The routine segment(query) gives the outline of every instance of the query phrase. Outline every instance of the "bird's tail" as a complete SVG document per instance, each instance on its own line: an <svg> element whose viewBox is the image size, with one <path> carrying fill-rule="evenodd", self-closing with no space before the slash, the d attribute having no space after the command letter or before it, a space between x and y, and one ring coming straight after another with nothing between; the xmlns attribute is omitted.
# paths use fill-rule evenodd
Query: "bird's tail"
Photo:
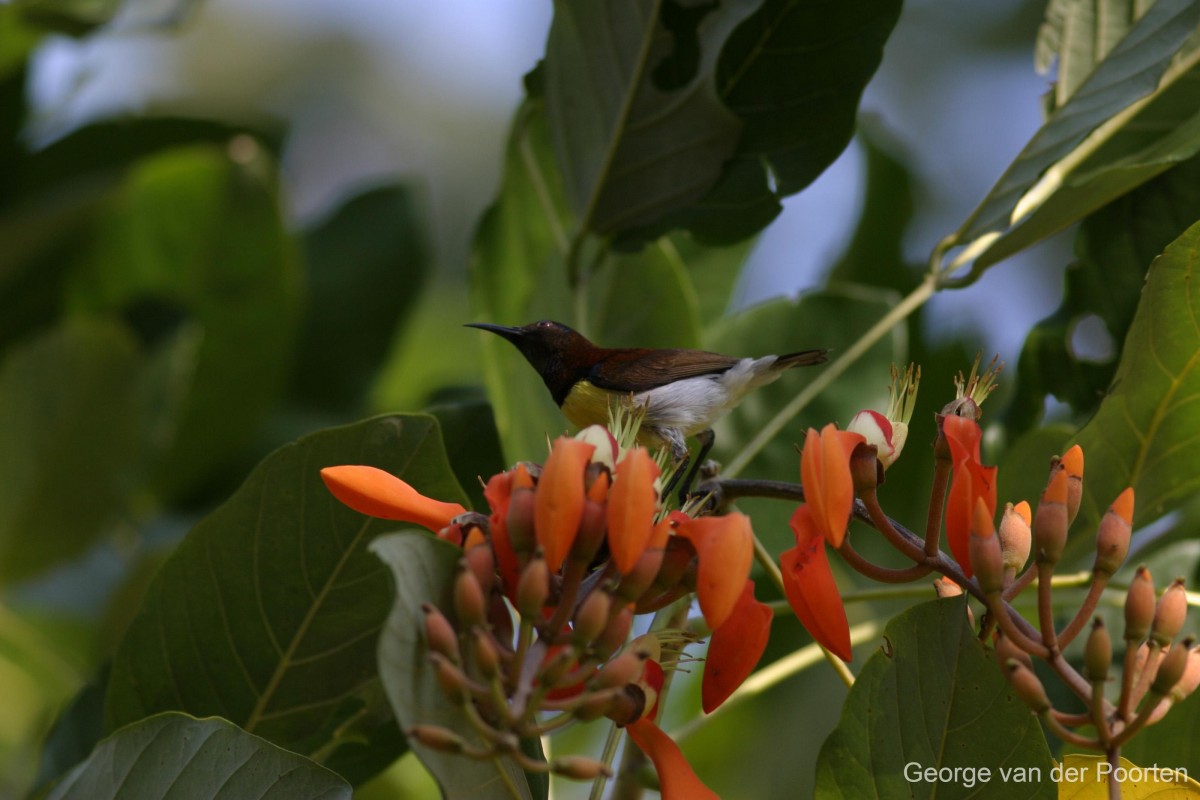
<svg viewBox="0 0 1200 800"><path fill-rule="evenodd" d="M827 361L827 349L811 349L778 356L776 360L772 365L772 370L782 370L799 366L817 365Z"/></svg>

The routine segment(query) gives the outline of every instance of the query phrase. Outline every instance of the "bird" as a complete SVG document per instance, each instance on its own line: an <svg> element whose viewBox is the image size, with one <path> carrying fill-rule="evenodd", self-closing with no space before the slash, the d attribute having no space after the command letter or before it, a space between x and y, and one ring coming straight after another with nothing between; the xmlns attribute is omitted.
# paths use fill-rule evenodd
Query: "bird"
<svg viewBox="0 0 1200 800"><path fill-rule="evenodd" d="M467 323L471 327L493 332L512 343L541 377L556 403L570 422L579 427L607 423L611 401L632 398L632 405L645 411L637 442L650 448L668 446L677 462L684 462L688 453L686 438L694 436L702 448L684 485L685 490L713 444L712 424L735 407L750 392L777 379L788 368L821 364L827 360L826 349L809 349L783 355L743 358L694 349L608 348L598 346L560 321L543 320L516 327L487 323Z"/></svg>

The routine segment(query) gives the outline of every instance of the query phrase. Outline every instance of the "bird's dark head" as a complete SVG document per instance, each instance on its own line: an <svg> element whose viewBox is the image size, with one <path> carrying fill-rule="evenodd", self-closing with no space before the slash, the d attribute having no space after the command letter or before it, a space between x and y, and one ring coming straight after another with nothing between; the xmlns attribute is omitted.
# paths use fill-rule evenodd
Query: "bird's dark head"
<svg viewBox="0 0 1200 800"><path fill-rule="evenodd" d="M512 343L541 376L557 402L561 404L573 385L594 363L599 349L583 336L562 323L543 319L517 328L487 323L468 323L467 327L474 327L496 333Z"/></svg>

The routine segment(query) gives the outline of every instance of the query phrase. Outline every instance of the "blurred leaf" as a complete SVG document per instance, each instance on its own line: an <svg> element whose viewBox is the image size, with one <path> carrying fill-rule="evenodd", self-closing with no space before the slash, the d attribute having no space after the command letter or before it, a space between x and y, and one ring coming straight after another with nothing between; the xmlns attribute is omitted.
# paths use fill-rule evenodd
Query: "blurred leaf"
<svg viewBox="0 0 1200 800"><path fill-rule="evenodd" d="M1065 425L1053 425L1028 431L1007 447L1002 457L998 460L997 487L998 510L1002 511L1006 502L1016 504L1023 500L1029 502L1031 508L1035 509L1049 478L1051 457L1062 454L1068 448L1073 429Z"/></svg>
<svg viewBox="0 0 1200 800"><path fill-rule="evenodd" d="M169 794L192 798L239 797L294 799L351 798L350 786L335 773L303 757L280 748L219 718L197 719L178 713L163 713L122 728L99 744L89 758L58 783L48 797L52 800L102 800L121 797L165 797Z"/></svg>
<svg viewBox="0 0 1200 800"><path fill-rule="evenodd" d="M797 299L779 299L752 307L714 325L707 345L713 350L739 356L757 356L786 353L816 347L830 348L835 355L852 344L896 303L895 293L859 286L845 285L803 295ZM835 421L844 426L858 409L878 406L886 396L890 364L904 361L907 345L903 328L897 328L877 343L776 436L772 443L752 460L741 476L796 480L799 473L799 458L795 445L804 441L805 430ZM787 371L777 381L753 392L715 426L716 438L714 456L725 463L825 367L819 366ZM738 505L754 519L755 529L773 551L791 537L786 522L794 508L776 500L744 500Z"/></svg>
<svg viewBox="0 0 1200 800"><path fill-rule="evenodd" d="M1158 767L1157 754L1152 760L1137 764L1123 756L1119 758L1117 769L1122 771L1117 774L1132 776L1120 782L1120 794L1123 800L1164 800L1168 798L1186 800L1200 798L1200 784L1189 778L1187 772L1170 772L1168 767ZM1059 782L1058 800L1108 800L1110 793L1108 763L1105 754L1069 754L1064 757L1062 766L1063 780Z"/></svg>
<svg viewBox="0 0 1200 800"><path fill-rule="evenodd" d="M1173 706L1162 720L1146 728L1122 746L1121 753L1131 761L1140 765L1157 764L1171 769L1184 770L1190 775L1200 774L1200 748L1194 746L1200 734L1200 693L1193 692L1184 702Z"/></svg>
<svg viewBox="0 0 1200 800"><path fill-rule="evenodd" d="M82 688L58 717L43 743L35 786L39 789L45 789L53 781L79 763L85 760L104 735L104 697L110 672L110 664L106 663L97 675Z"/></svg>
<svg viewBox="0 0 1200 800"><path fill-rule="evenodd" d="M203 334L192 390L186 401L174 448L155 478L158 486L168 497L195 490L200 482L216 478L221 467L250 443L283 387L293 346L300 299L300 278L295 249L281 221L274 182L260 173L266 167L260 156L240 156L236 163L224 150L203 146L172 150L141 161L133 168L109 211L97 223L96 236L70 278L67 307L75 314L121 313L147 341L155 341L190 317L202 326Z"/></svg>
<svg viewBox="0 0 1200 800"><path fill-rule="evenodd" d="M13 79L23 77L23 68L27 58L39 38L36 32L23 20L19 11L13 4L0 6L0 80L4 87L0 92L5 98L5 106L9 96L23 95L24 81ZM6 148L16 143L5 136L2 146ZM9 128L7 123L0 129L7 133ZM4 187L5 179L0 179L0 187ZM0 190L0 198L4 197L4 192Z"/></svg>
<svg viewBox="0 0 1200 800"><path fill-rule="evenodd" d="M1194 495L1200 482L1200 465L1188 444L1200 437L1200 417L1192 406L1200 390L1200 332L1200 295L1191 289L1197 255L1200 250L1200 223L1193 225L1151 265L1135 316L1129 330L1114 381L1094 418L1074 437L1089 459L1078 525L1093 528L1110 502L1128 485L1136 490L1135 528L1160 517Z"/></svg>
<svg viewBox="0 0 1200 800"><path fill-rule="evenodd" d="M124 327L111 322L78 320L13 349L0 368L0 582L30 577L54 563L77 556L112 524L127 514L153 457L157 438L178 406L168 399L178 391L176 361L187 361L190 352L167 346L158 358L146 359Z"/></svg>
<svg viewBox="0 0 1200 800"><path fill-rule="evenodd" d="M1043 781L1020 783L1019 795L1026 798L1055 798L1055 786L1048 778L1054 764L1037 720L1015 696L992 658L987 654L967 622L963 599L923 603L889 621L885 633L887 645L868 660L849 694L838 726L822 747L817 766L817 798L967 797L999 790L952 781L939 782L909 781L904 766L912 762L924 767L972 769L990 768L992 786L1017 781L1001 776L1000 769L1039 769Z"/></svg>
<svg viewBox="0 0 1200 800"><path fill-rule="evenodd" d="M506 466L490 405L482 401L466 401L431 406L424 411L438 419L448 459L458 482L466 491L473 509L486 511L488 506L483 496L482 485L493 475L504 470Z"/></svg>
<svg viewBox="0 0 1200 800"><path fill-rule="evenodd" d="M1024 345L1018 367L1018 383L1006 421L1019 430L1028 427L1041 416L1046 394L1070 404L1077 413L1088 416L1097 408L1117 367L1116 355L1100 363L1077 354L1072 339L1077 324L1094 315L1117 344L1123 341L1134 315L1149 263L1200 216L1200 158L1192 158L1086 218L1076 238L1077 261L1066 270L1066 286L1062 306L1032 329Z"/></svg>
<svg viewBox="0 0 1200 800"><path fill-rule="evenodd" d="M1074 168L1078 159L1085 157L1130 125L1128 117L1105 128L1103 136L1087 138L1093 131L1128 108L1130 113L1146 106L1142 100L1160 97L1176 82L1186 83L1190 68L1200 61L1200 47L1188 47L1188 54L1177 63L1171 63L1200 22L1200 6L1190 0L1159 0L1146 12L1060 109L1041 127L954 236L953 242L967 248L955 258L955 265L976 258L975 273L999 259L1001 250L985 251L1006 246L998 236L1015 225L1016 220L1039 208L1064 183L1062 173ZM1115 195L1088 191L1082 199L1088 204L1072 203L1072 214L1055 213L1055 225L1035 224L1045 235L1080 217ZM1106 150L1103 162L1090 165L1089 170L1112 167L1117 157ZM1184 115L1176 124L1182 124L1196 109L1183 107ZM1133 152L1126 144L1121 147L1121 157ZM1153 178L1153 171L1139 180Z"/></svg>
<svg viewBox="0 0 1200 800"><path fill-rule="evenodd" d="M393 472L422 492L449 501L465 500L447 464L435 419L424 415L383 417L318 433L279 449L258 466L232 498L195 526L154 578L142 609L116 652L105 708L108 731L164 709L219 715L286 748L308 755L337 745L336 735L370 744L379 737L392 737L395 727L379 688L374 647L393 597L388 574L366 550L368 540L394 523L368 519L339 504L324 488L318 473L323 466L366 463ZM372 768L378 771L404 752L399 741L391 752L379 753ZM336 751L323 763L341 772Z"/></svg>
<svg viewBox="0 0 1200 800"><path fill-rule="evenodd" d="M377 538L369 548L392 572L396 589L395 601L379 641L379 673L399 724L404 728L417 724L435 725L450 729L476 746L485 746L460 705L449 701L439 686L424 637L424 603L432 603L453 621L452 587L461 549L419 532L403 532ZM502 757L490 760L475 760L444 753L413 741L412 748L437 780L446 798L511 798L505 783L512 782L521 798L533 797L522 769L510 758ZM502 781L500 770L508 777Z"/></svg>
<svg viewBox="0 0 1200 800"><path fill-rule="evenodd" d="M1061 106L1084 81L1094 68L1126 34L1134 22L1143 15L1151 3L1137 0L1051 0L1047 4L1045 20L1039 30L1035 50L1035 61L1038 72L1046 73L1056 58L1058 62L1056 79L1048 103L1051 109Z"/></svg>
<svg viewBox="0 0 1200 800"><path fill-rule="evenodd" d="M423 234L409 189L401 186L379 187L352 198L304 238L309 302L293 374L293 390L304 402L329 410L360 411L367 389L391 346L395 330L415 306L426 276L427 260Z"/></svg>
<svg viewBox="0 0 1200 800"><path fill-rule="evenodd" d="M708 246L701 244L685 232L679 232L657 242L660 247L673 247L686 268L696 295L698 320L702 330L726 315L729 311L734 288L753 249L757 242L756 238L745 238L735 244L724 246Z"/></svg>
<svg viewBox="0 0 1200 800"><path fill-rule="evenodd" d="M884 44L896 23L901 7L900 0L872 0L855 3L798 3L793 0L764 0L756 11L729 36L720 55L716 82L721 100L743 123L744 129L733 157L726 165L718 183L702 199L662 222L655 231L684 226L703 241L726 243L739 240L764 228L781 210L779 198L796 193L811 183L835 160L852 138L861 93L880 63ZM636 237L645 238L645 232L633 232Z"/></svg>
<svg viewBox="0 0 1200 800"><path fill-rule="evenodd" d="M200 0L89 0L13 0L16 8L29 23L52 32L75 36L84 36L101 27L108 26L108 30L128 33L133 31L177 26L189 16Z"/></svg>
<svg viewBox="0 0 1200 800"><path fill-rule="evenodd" d="M583 230L610 233L649 223L700 198L714 183L738 141L741 125L719 100L714 82L718 56L731 29L755 9L755 0L721 0L705 5L656 0L585 0L556 4L544 61L545 96L551 135L569 199Z"/></svg>

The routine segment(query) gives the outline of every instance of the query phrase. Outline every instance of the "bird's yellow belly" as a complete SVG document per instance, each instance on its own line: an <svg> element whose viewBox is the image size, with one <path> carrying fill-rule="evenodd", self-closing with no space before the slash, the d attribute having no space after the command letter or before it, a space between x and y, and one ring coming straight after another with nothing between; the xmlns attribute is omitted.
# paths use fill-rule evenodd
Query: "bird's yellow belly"
<svg viewBox="0 0 1200 800"><path fill-rule="evenodd" d="M561 410L570 422L580 428L595 424L608 426L610 404L620 402L642 405L646 408L647 417L637 437L638 443L651 448L663 446L666 442L654 429L660 425L672 428L680 428L683 435L688 435L708 425L696 426L685 424L681 425L673 413L666 419L658 419L657 415L662 409L662 404L655 402L655 392L648 392L636 395L601 389L585 380L575 384L561 406Z"/></svg>

